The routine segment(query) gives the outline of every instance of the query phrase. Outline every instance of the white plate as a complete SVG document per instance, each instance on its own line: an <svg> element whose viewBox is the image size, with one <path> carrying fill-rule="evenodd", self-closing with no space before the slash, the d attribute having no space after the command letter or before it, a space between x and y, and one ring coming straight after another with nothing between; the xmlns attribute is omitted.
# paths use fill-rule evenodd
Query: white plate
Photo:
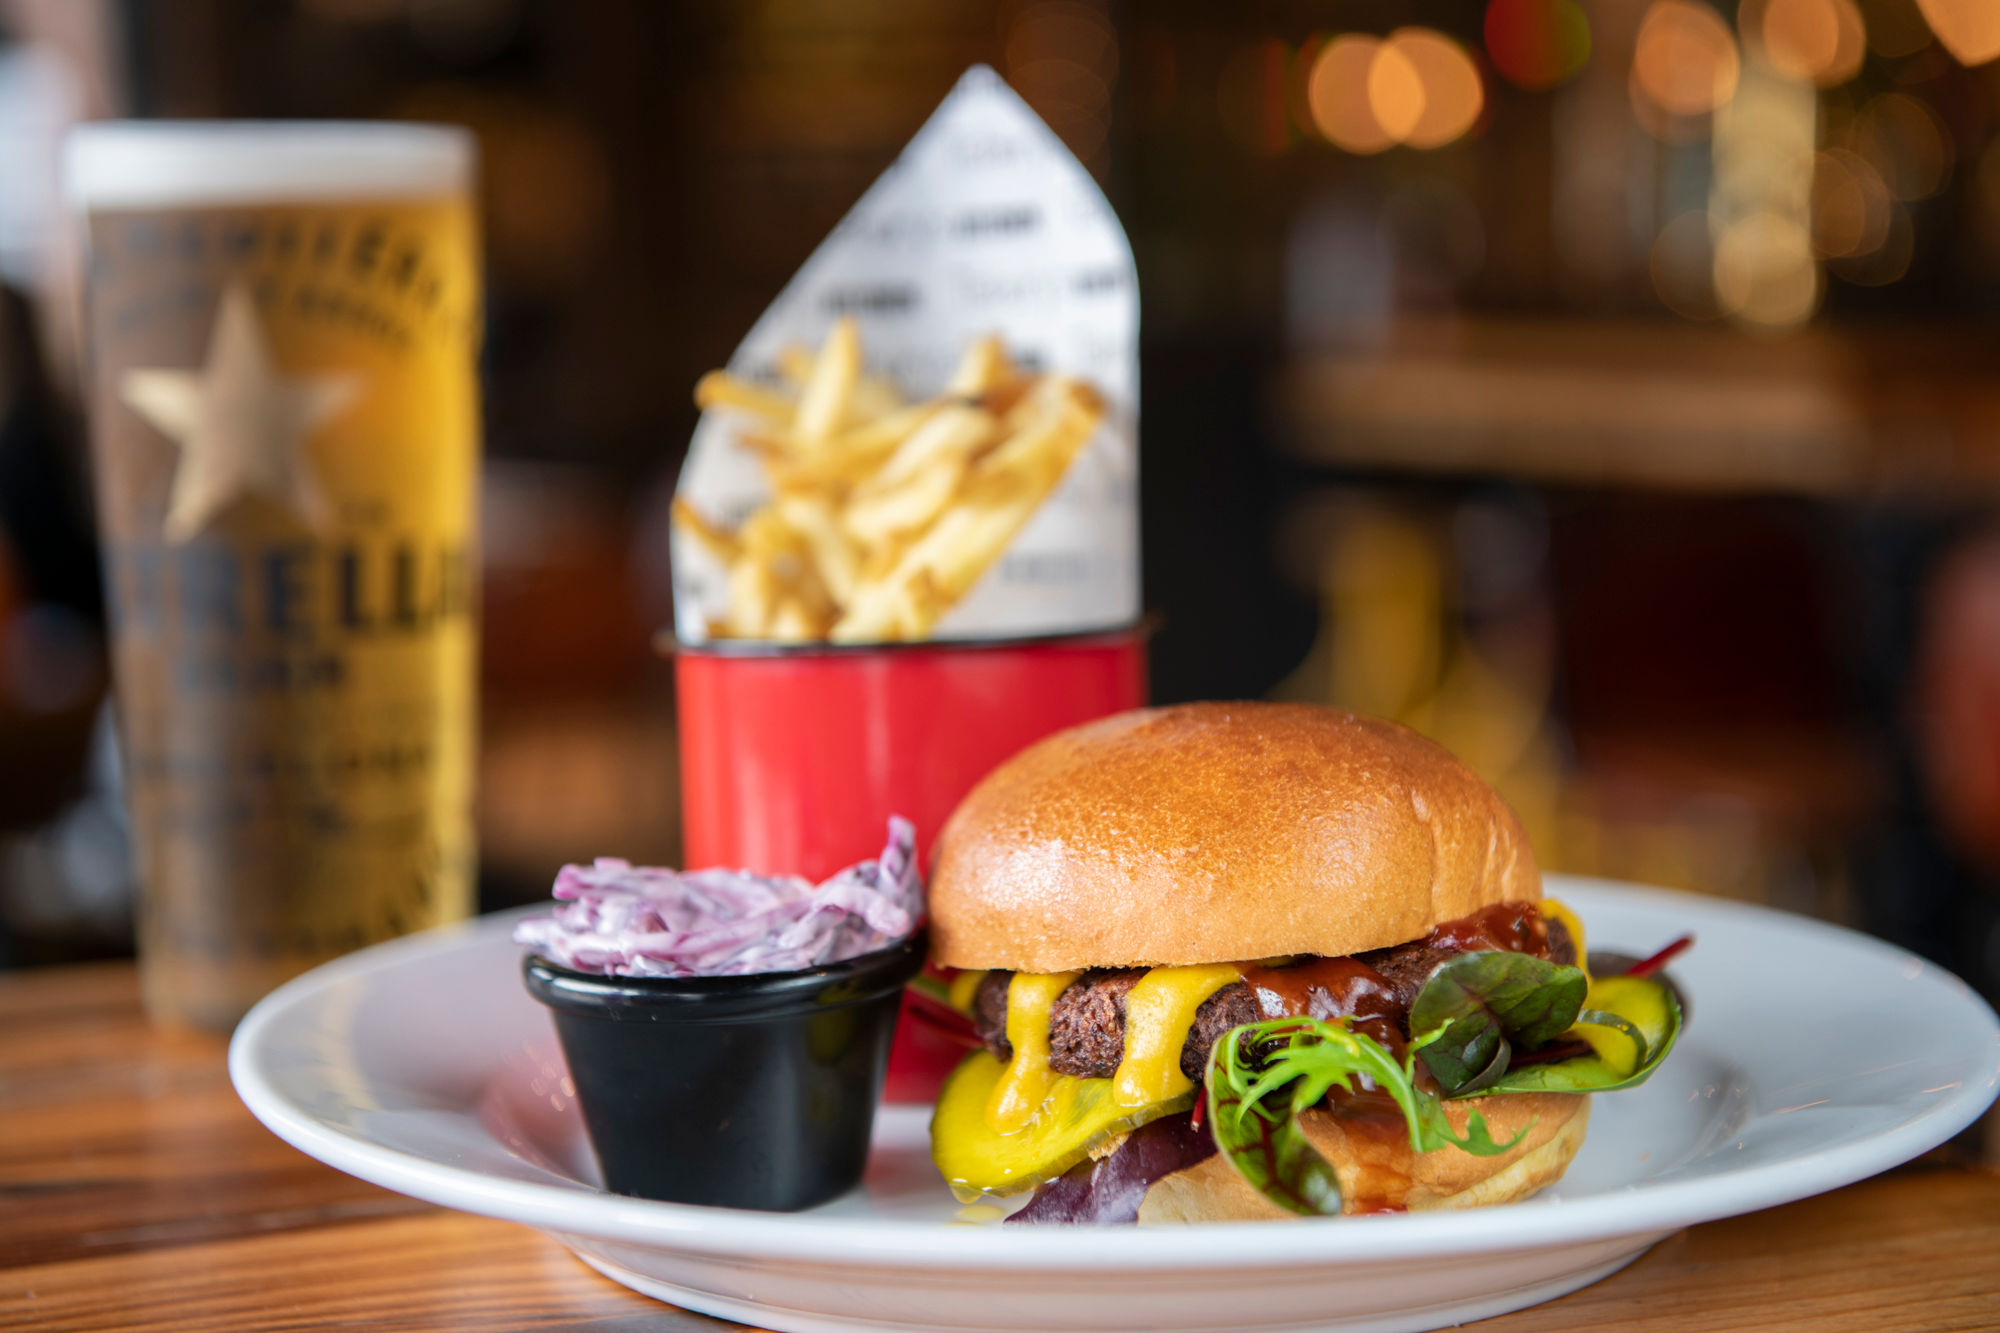
<svg viewBox="0 0 2000 1333"><path fill-rule="evenodd" d="M1867 1177L1937 1145L1976 1119L2000 1085L2000 1027L1988 1006L1952 975L1875 940L1799 917L1693 896L1553 876L1547 888L1580 911L1594 947L1644 954L1686 930L1699 942L1673 969L1691 1002L1691 1019L1676 1052L1643 1088L1597 1097L1587 1144L1560 1185L1525 1203L1470 1212L1171 1228L1023 1228L966 1224L928 1161L925 1110L885 1109L863 1188L810 1213L780 1215L645 1202L600 1192L546 1012L522 991L510 915L393 942L336 961L275 991L244 1020L231 1045L231 1077L249 1108L280 1137L335 1168L419 1198L540 1228L616 1281L687 1308L796 1333L862 1329L1129 1330L1426 1329L1521 1308L1603 1278L1679 1227L1802 1198Z"/></svg>

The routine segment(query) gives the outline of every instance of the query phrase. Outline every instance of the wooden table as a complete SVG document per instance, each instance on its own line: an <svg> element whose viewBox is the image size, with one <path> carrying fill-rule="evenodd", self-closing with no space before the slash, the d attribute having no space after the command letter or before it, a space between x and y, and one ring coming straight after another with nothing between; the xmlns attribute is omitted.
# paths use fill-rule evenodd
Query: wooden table
<svg viewBox="0 0 2000 1333"><path fill-rule="evenodd" d="M734 1327L646 1300L592 1273L552 1242L520 1226L445 1211L351 1179L287 1147L250 1118L227 1083L223 1040L157 1032L143 1022L129 964L0 976L0 1328L12 1330L260 1330L317 1328L518 1330L557 1329L609 1333ZM1480 1330L1816 1330L1987 1329L2000 1327L2000 1174L1929 1160L1817 1199L1692 1229L1663 1243L1619 1275L1554 1303L1477 1325Z"/></svg>

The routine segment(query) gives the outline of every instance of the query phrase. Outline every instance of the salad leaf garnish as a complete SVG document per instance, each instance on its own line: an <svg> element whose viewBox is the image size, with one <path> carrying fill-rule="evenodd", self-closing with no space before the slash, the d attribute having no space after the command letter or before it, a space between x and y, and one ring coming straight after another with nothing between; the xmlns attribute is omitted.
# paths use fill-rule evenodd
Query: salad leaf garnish
<svg viewBox="0 0 2000 1333"><path fill-rule="evenodd" d="M1482 1115L1472 1111L1464 1136L1455 1134L1438 1097L1415 1086L1415 1051L1400 1063L1376 1041L1350 1030L1346 1019L1279 1018L1238 1026L1215 1043L1205 1075L1209 1125L1219 1150L1248 1182L1280 1207L1302 1215L1335 1214L1342 1208L1336 1171L1302 1131L1298 1118L1336 1087L1355 1092L1357 1076L1364 1076L1392 1098L1403 1112L1413 1150L1420 1153L1452 1145L1479 1156L1493 1156L1513 1148L1528 1131L1503 1144L1495 1141Z"/></svg>
<svg viewBox="0 0 2000 1333"><path fill-rule="evenodd" d="M1464 1095L1479 1096L1518 1092L1585 1093L1614 1091L1643 1084L1671 1053L1684 1024L1684 1011L1676 990L1662 978L1625 976L1599 978L1591 988L1590 1007L1578 1013L1578 1028L1590 1025L1614 1029L1636 1038L1636 1067L1621 1068L1594 1051L1547 1063L1516 1066L1492 1082Z"/></svg>
<svg viewBox="0 0 2000 1333"><path fill-rule="evenodd" d="M1436 1034L1422 1049L1422 1058L1448 1094L1459 1095L1489 1087L1505 1073L1512 1046L1538 1047L1571 1028L1585 1000L1590 980L1580 968L1556 964L1528 954L1494 950L1463 953L1448 958L1432 972L1410 1006L1411 1031Z"/></svg>

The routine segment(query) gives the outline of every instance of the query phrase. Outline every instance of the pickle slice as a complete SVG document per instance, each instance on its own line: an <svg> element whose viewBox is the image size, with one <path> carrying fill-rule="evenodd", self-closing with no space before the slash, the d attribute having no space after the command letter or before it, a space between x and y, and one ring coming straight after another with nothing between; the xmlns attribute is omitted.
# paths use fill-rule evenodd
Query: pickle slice
<svg viewBox="0 0 2000 1333"><path fill-rule="evenodd" d="M1648 977L1613 976L1593 980L1583 1008L1611 1013L1635 1025L1644 1039L1646 1053L1657 1049L1675 1025L1678 1015L1671 1012L1672 1002L1669 989L1662 983ZM1630 1074L1645 1057L1641 1052L1632 1061L1632 1068L1623 1071ZM1589 1033L1582 1033L1585 1039L1603 1054ZM1592 1031L1603 1032L1612 1029L1597 1028Z"/></svg>
<svg viewBox="0 0 2000 1333"><path fill-rule="evenodd" d="M1514 1068L1473 1095L1482 1096L1531 1091L1583 1093L1615 1090L1641 1084L1666 1057L1678 1038L1683 1016L1672 989L1656 978L1618 975L1592 980L1582 1011L1618 1020L1618 1024L1580 1022L1566 1034L1589 1043L1593 1053L1560 1061ZM1643 1048L1623 1028L1633 1028L1643 1041Z"/></svg>
<svg viewBox="0 0 2000 1333"><path fill-rule="evenodd" d="M1025 1128L1005 1135L993 1129L987 1118L988 1101L1006 1066L988 1052L976 1052L953 1072L940 1094L932 1121L933 1158L944 1177L962 1201L983 1193L1012 1194L1059 1176L1082 1160L1097 1143L1163 1116L1190 1108L1195 1091L1137 1109L1117 1105L1113 1079L1054 1075L1040 1114Z"/></svg>

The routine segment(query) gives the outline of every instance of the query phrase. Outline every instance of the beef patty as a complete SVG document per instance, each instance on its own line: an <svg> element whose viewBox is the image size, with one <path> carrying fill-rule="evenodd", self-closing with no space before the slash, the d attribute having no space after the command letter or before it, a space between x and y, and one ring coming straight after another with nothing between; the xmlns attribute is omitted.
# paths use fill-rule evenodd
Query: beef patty
<svg viewBox="0 0 2000 1333"><path fill-rule="evenodd" d="M1090 1078L1111 1077L1124 1052L1125 997L1147 969L1095 969L1085 973L1062 992L1053 1006L1050 1021L1051 1068L1057 1073ZM1231 1028L1268 1017L1249 985L1239 981L1220 988L1199 1007L1179 1059L1182 1072L1198 1082L1204 1075L1212 1045ZM1395 995L1396 1021L1407 1037L1407 1010L1420 988L1440 962L1462 950L1436 947L1429 938L1355 956L1357 961L1372 969ZM1005 1031L1010 972L992 971L982 978L973 998L972 1016L978 1035L997 1059L1008 1060L1013 1052ZM1562 922L1548 918L1546 951L1533 949L1559 964L1575 962L1575 946Z"/></svg>

